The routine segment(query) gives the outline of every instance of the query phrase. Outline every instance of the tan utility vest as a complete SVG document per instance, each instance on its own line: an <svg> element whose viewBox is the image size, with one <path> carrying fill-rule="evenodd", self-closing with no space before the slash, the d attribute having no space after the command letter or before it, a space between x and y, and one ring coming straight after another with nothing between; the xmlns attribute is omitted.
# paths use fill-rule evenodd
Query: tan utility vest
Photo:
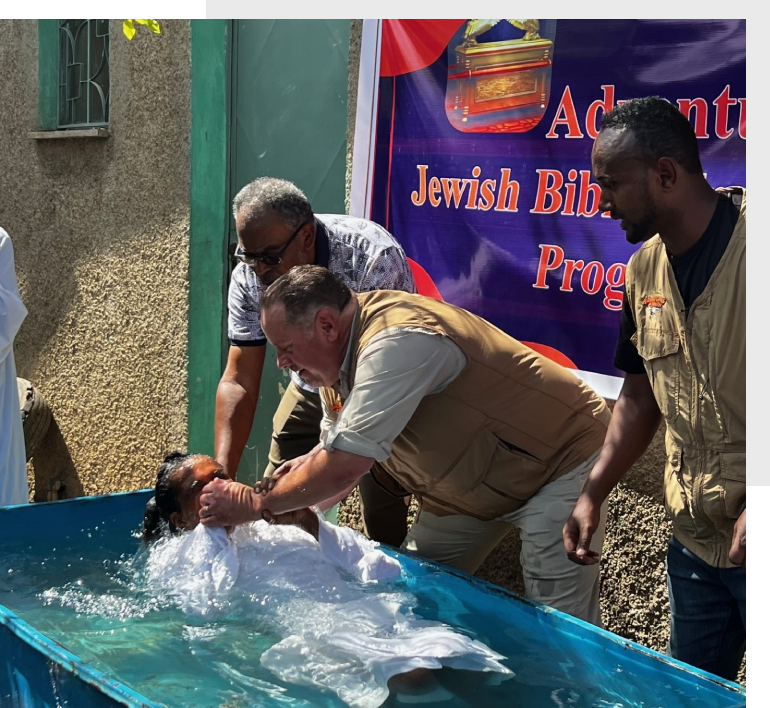
<svg viewBox="0 0 770 708"><path fill-rule="evenodd" d="M604 400L568 370L542 356L479 317L457 307L430 298L394 291L376 291L357 295L358 307L351 336L353 356L349 385L355 385L356 363L363 349L377 334L396 328L418 328L447 336L460 347L468 361L464 369L443 392L423 398L409 422L392 444L391 456L381 464L385 471L437 513L467 515L488 521L517 509L547 483L580 465L602 446L611 415ZM339 408L339 394L328 388L320 390L329 411Z"/></svg>
<svg viewBox="0 0 770 708"><path fill-rule="evenodd" d="M666 422L665 496L667 512L673 520L675 538L699 557L714 567L733 567L728 558L735 521L745 508L746 430L746 350L745 317L746 296L745 261L746 201L744 189L732 188L734 201L740 204L740 216L726 250L702 294L693 302L687 317L666 250L659 236L652 237L630 260L626 274L626 289L637 327L633 340L642 358L658 404Z"/></svg>

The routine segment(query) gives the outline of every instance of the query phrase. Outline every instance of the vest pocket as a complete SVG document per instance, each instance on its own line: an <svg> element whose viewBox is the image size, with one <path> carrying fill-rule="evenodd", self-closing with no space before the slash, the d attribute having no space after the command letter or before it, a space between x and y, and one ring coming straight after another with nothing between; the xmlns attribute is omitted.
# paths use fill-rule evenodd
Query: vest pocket
<svg viewBox="0 0 770 708"><path fill-rule="evenodd" d="M482 429L474 436L473 440L453 466L439 479L424 489L425 497L441 506L485 520L491 520L517 509L541 487L550 473L546 465L538 459L523 452L518 452L503 442L488 430Z"/></svg>
<svg viewBox="0 0 770 708"><path fill-rule="evenodd" d="M666 506L669 515L673 519L684 513L689 516L690 508L687 491L682 473L682 462L683 450L673 442L667 442L667 457L664 475L664 486Z"/></svg>
<svg viewBox="0 0 770 708"><path fill-rule="evenodd" d="M639 329L632 338L643 361L657 402L663 416L669 421L675 420L679 412L679 370L678 363L679 337L676 332L650 329Z"/></svg>
<svg viewBox="0 0 770 708"><path fill-rule="evenodd" d="M722 495L726 517L733 520L738 518L745 508L746 504L746 459L745 452L724 452L719 453L722 482Z"/></svg>
<svg viewBox="0 0 770 708"><path fill-rule="evenodd" d="M520 448L500 440L494 457L483 483L487 488L505 498L517 502L517 506L535 495L549 479L554 472L547 464Z"/></svg>

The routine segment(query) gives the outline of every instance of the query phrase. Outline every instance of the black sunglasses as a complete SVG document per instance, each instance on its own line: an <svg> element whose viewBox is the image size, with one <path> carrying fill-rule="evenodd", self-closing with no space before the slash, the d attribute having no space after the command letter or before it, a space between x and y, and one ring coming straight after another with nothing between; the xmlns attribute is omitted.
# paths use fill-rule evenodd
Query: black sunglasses
<svg viewBox="0 0 770 708"><path fill-rule="evenodd" d="M280 265L282 261L282 256L291 243L299 233L311 221L306 221L299 226L291 236L277 252L262 254L253 254L242 250L240 243L237 247L234 256L247 266L251 267L256 266L259 262L269 267L274 267Z"/></svg>

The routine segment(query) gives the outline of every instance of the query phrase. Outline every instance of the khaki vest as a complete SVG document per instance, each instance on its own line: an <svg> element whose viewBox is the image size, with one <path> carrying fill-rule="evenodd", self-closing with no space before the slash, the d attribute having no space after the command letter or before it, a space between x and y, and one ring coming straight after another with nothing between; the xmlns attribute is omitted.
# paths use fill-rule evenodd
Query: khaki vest
<svg viewBox="0 0 770 708"><path fill-rule="evenodd" d="M547 483L580 465L602 446L611 415L605 401L574 374L530 349L479 317L457 307L430 298L393 291L376 291L357 295L358 307L353 327L353 359L349 384L354 385L356 362L369 341L379 333L392 328L415 327L449 337L461 348L468 361L461 373L443 392L423 398L409 422L393 443L390 457L381 465L387 473L438 513L464 514L488 521L517 509ZM339 408L339 395L329 388L320 390L329 411Z"/></svg>
<svg viewBox="0 0 770 708"><path fill-rule="evenodd" d="M699 557L714 567L731 567L728 557L735 521L745 508L746 393L745 274L746 191L732 187L735 202L740 204L740 216L726 250L703 292L693 303L687 316L664 245L658 235L651 239L630 259L626 274L626 287L637 328L633 340L643 360L657 402L666 422L665 498L667 511L673 521L675 538Z"/></svg>

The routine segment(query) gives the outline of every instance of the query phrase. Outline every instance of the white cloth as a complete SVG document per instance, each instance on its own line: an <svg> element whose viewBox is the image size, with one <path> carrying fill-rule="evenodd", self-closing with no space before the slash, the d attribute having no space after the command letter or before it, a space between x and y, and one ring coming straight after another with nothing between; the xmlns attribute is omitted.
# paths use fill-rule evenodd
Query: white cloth
<svg viewBox="0 0 770 708"><path fill-rule="evenodd" d="M9 235L0 227L0 506L27 503L29 494L26 470L25 444L19 402L13 346L14 339L27 314L27 310L20 297L15 274L13 248Z"/></svg>
<svg viewBox="0 0 770 708"><path fill-rule="evenodd" d="M262 520L236 528L229 539L224 529L210 529L199 525L194 531L161 542L152 549L148 561L148 589L174 599L183 610L213 618L224 612L259 614L271 621L281 640L262 654L261 664L283 681L333 691L350 706L365 708L380 706L388 696L387 680L394 675L420 668L438 669L442 666L487 672L513 673L499 662L504 656L438 622L423 620L411 612L415 597L386 585L402 576L400 563L377 548L377 544L348 528L336 527L320 519L319 541L294 526L270 526Z"/></svg>

